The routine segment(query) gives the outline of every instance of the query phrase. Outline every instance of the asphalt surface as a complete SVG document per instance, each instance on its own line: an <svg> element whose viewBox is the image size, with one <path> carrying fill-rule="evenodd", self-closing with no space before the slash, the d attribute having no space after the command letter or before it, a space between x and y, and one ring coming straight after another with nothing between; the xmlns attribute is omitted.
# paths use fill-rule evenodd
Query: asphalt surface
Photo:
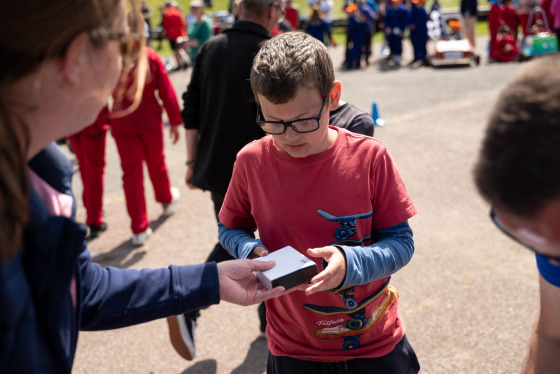
<svg viewBox="0 0 560 374"><path fill-rule="evenodd" d="M471 175L489 112L500 90L521 64L483 64L475 67L389 69L377 54L372 64L358 71L335 71L342 84L342 98L369 113L374 100L387 126L375 129L375 136L387 145L420 212L410 223L414 231L416 251L410 264L393 276L392 284L400 291L400 307L409 339L419 358L423 373L515 373L521 371L529 339L538 314L538 277L533 256L500 234L488 218L488 206L476 194ZM74 368L74 373L112 373L259 374L265 372L267 350L265 341L259 338L257 306L243 307L223 303L203 311L197 331L196 358L189 362L176 355L169 341L166 320L160 320L133 327L110 331L81 333ZM110 230L89 244L92 255L100 264L128 268L165 267L171 264L191 264L203 262L218 238L209 192L188 190L184 182L186 153L183 133L177 145L166 144L167 163L172 183L180 189L182 196L176 214L166 220L161 217L162 208L153 199L153 192L147 176L145 184L149 215L155 233L144 247L136 248L131 245L129 225L121 183L120 161L112 137L108 137L105 203L105 216ZM190 76L190 71L171 74L179 96L183 93ZM338 47L331 50L335 67L341 66L342 48ZM74 179L76 195L81 195L81 181L77 172ZM79 200L78 220L84 221L85 213ZM408 42L405 46L405 63L409 60L410 52ZM484 40L479 38L478 48L481 53Z"/></svg>

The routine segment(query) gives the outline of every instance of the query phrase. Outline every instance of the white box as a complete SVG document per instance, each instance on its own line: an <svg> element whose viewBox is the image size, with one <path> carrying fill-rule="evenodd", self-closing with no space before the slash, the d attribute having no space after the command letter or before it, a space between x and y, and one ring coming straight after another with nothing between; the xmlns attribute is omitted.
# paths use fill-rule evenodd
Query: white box
<svg viewBox="0 0 560 374"><path fill-rule="evenodd" d="M257 278L268 290L282 285L286 290L307 282L311 280L318 272L316 264L311 260L299 252L291 246L287 246L262 257L255 258L254 260L261 261L275 261L275 266L268 270L261 272L255 272Z"/></svg>

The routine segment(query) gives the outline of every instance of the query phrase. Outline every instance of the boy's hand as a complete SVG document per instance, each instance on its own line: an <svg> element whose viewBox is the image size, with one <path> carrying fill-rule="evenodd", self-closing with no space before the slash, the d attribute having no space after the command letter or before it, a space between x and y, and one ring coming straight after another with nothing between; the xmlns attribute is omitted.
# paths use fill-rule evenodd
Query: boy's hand
<svg viewBox="0 0 560 374"><path fill-rule="evenodd" d="M317 292L324 291L335 288L341 285L346 275L346 259L343 253L337 248L333 246L327 246L325 247L308 249L307 252L312 257L323 257L327 263L328 261L328 267L311 279L311 286L307 286L305 292L307 296Z"/></svg>
<svg viewBox="0 0 560 374"><path fill-rule="evenodd" d="M170 131L170 139L172 140L172 144L176 144L179 139L180 135L179 130L179 126L170 126L169 133Z"/></svg>
<svg viewBox="0 0 560 374"><path fill-rule="evenodd" d="M248 258L253 259L259 257L265 256L269 254L269 253L264 247L258 246L253 249L253 251L249 254Z"/></svg>

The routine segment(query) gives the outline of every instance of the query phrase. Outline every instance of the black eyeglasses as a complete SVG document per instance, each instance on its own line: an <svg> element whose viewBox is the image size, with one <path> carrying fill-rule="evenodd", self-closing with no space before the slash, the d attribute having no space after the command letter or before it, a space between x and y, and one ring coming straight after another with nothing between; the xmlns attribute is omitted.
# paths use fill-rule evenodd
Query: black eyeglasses
<svg viewBox="0 0 560 374"><path fill-rule="evenodd" d="M522 242L518 239L505 228L496 216L492 207L489 213L491 219L496 226L507 236L527 249L533 252L550 260L560 263L560 257L545 255L540 253L532 247Z"/></svg>
<svg viewBox="0 0 560 374"><path fill-rule="evenodd" d="M319 128L319 121L322 116L322 113L328 97L325 97L318 115L315 117L303 118L292 121L265 121L261 120L262 112L261 114L260 106L257 107L257 111L256 122L266 134L279 135L284 134L288 127L291 127L295 132L302 133L307 133L315 131Z"/></svg>

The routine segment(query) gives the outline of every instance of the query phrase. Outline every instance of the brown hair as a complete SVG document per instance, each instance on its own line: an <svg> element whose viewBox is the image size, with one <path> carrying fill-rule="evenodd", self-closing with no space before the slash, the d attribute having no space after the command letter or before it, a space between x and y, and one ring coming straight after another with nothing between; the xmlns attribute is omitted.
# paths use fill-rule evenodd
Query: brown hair
<svg viewBox="0 0 560 374"><path fill-rule="evenodd" d="M71 42L78 34L112 26L118 15L119 0L28 0L24 1L0 1L0 85L0 262L5 262L22 248L22 234L29 217L28 199L29 187L26 168L26 159L29 137L27 126L13 111L13 107L25 105L25 103L15 103L9 96L9 88L15 83L38 70L43 63L63 55ZM105 45L109 39L91 38L94 45L100 47ZM134 9L135 0L130 0Z"/></svg>
<svg viewBox="0 0 560 374"><path fill-rule="evenodd" d="M321 20L323 17L322 13L320 9L319 5L315 4L311 7L312 11L311 14L309 18L308 22L313 23L315 23Z"/></svg>
<svg viewBox="0 0 560 374"><path fill-rule="evenodd" d="M550 201L560 198L560 119L560 56L552 55L534 61L519 72L502 91L489 118L485 136L474 171L474 178L477 189L483 198L492 205L519 217L531 218Z"/></svg>
<svg viewBox="0 0 560 374"><path fill-rule="evenodd" d="M262 95L271 102L277 104L285 103L292 99L300 87L316 88L322 98L328 95L335 80L334 70L332 61L325 46L322 42L303 32L288 32L274 37L265 43L254 59L250 77L250 82L255 98L258 103L258 94Z"/></svg>

